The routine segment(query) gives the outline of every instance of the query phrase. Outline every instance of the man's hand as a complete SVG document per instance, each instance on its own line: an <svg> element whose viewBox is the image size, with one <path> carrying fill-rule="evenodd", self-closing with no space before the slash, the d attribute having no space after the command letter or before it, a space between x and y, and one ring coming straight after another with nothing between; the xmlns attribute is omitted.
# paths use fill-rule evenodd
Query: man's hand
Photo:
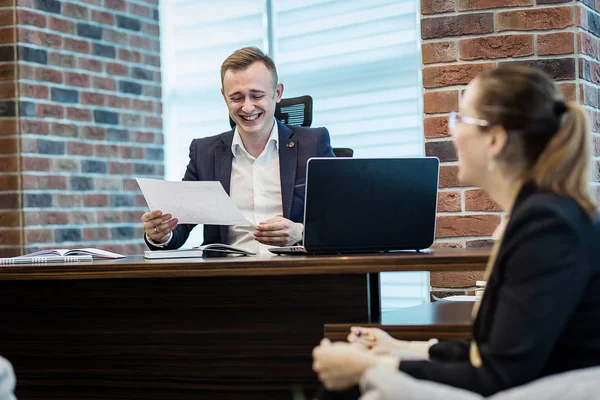
<svg viewBox="0 0 600 400"><path fill-rule="evenodd" d="M259 242L268 245L279 246L294 245L302 240L303 230L303 224L294 222L285 218L279 216L258 224L254 233L254 238Z"/></svg>
<svg viewBox="0 0 600 400"><path fill-rule="evenodd" d="M169 233L175 229L178 221L177 219L172 219L172 214L163 214L160 210L155 210L143 214L141 218L142 223L142 227L147 237L156 243L163 243L167 241Z"/></svg>

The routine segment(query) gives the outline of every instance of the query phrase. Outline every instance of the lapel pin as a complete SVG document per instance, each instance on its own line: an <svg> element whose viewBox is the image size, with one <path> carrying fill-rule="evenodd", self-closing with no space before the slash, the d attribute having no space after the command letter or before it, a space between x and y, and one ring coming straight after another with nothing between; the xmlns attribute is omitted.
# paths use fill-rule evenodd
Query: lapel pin
<svg viewBox="0 0 600 400"><path fill-rule="evenodd" d="M286 146L289 148L293 148L295 144L293 143L295 142L289 142Z"/></svg>

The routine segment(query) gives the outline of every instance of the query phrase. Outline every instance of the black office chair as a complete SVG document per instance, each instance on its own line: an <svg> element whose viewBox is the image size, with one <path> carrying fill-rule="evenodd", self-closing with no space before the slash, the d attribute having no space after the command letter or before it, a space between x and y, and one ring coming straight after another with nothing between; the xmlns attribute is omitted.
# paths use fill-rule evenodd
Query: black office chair
<svg viewBox="0 0 600 400"><path fill-rule="evenodd" d="M298 125L306 127L310 127L312 123L313 100L311 96L306 95L298 97L283 99L276 105L275 114L275 118L287 125ZM353 157L353 150L350 148L333 148L333 151L336 157ZM235 122L229 117L231 129L235 128Z"/></svg>

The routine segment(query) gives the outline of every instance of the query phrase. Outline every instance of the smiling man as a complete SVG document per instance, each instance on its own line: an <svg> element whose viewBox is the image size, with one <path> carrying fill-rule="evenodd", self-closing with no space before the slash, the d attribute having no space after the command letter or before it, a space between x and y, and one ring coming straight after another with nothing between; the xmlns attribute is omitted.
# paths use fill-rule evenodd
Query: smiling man
<svg viewBox="0 0 600 400"><path fill-rule="evenodd" d="M229 110L230 116L236 125L235 129L215 136L192 140L190 148L190 160L183 180L190 181L219 180L252 226L204 226L204 244L215 243L224 243L258 252L265 252L267 247L293 245L301 241L303 233L303 217L306 162L311 157L333 157L328 130L324 128L308 128L284 125L274 118L275 106L281 99L284 87L278 80L276 68L272 60L256 47L246 47L236 51L225 60L221 67L221 92ZM159 210L154 210L143 215L142 222L146 242L151 250L175 249L184 244L195 224L178 224L177 220Z"/></svg>

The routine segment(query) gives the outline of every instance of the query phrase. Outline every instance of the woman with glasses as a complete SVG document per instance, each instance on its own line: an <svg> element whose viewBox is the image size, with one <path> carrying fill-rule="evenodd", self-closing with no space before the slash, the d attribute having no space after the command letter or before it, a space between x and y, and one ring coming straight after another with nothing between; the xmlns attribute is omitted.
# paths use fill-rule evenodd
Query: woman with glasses
<svg viewBox="0 0 600 400"><path fill-rule="evenodd" d="M368 381L387 369L400 370L394 374L440 383L486 396L553 374L600 365L600 225L597 221L595 203L589 193L591 137L585 111L575 103L565 103L553 82L541 71L527 67L505 65L483 72L470 83L464 93L458 113L450 115L449 125L459 157L459 180L464 185L482 187L505 211L505 222L496 232L496 243L486 271L487 284L481 303L475 303L472 340L441 342L433 341L416 343L396 340L378 329L354 327L348 338L350 343L330 343L325 339L313 352L313 368L326 388L332 391L343 391L356 386L361 380L368 387ZM340 398L357 397L356 392ZM397 387L398 395L407 388Z"/></svg>

